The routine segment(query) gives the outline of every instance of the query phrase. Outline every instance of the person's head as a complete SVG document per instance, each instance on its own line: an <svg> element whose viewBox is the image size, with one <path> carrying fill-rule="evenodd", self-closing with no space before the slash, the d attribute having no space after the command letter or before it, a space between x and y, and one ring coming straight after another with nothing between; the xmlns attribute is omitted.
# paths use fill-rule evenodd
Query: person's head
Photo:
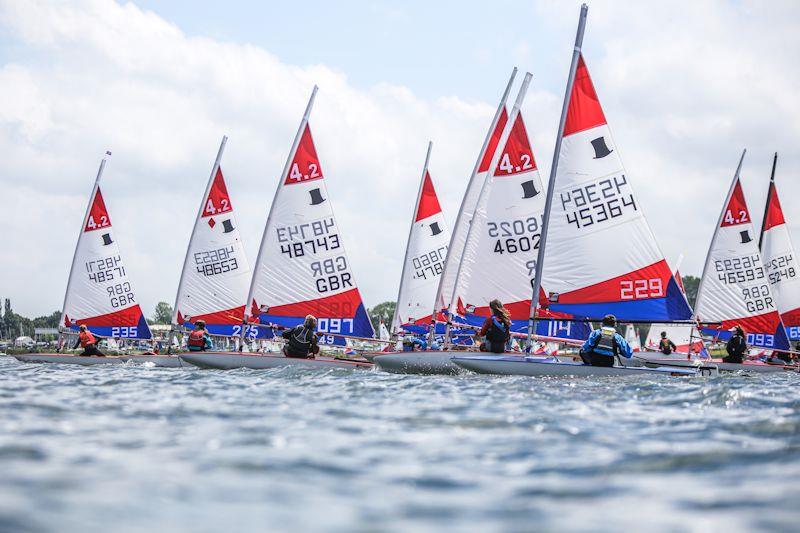
<svg viewBox="0 0 800 533"><path fill-rule="evenodd" d="M603 318L602 322L602 326L607 327L615 327L617 322L616 317L612 314L608 314Z"/></svg>
<svg viewBox="0 0 800 533"><path fill-rule="evenodd" d="M744 337L745 335L743 328L738 324L733 327L729 330L735 335L738 335Z"/></svg>
<svg viewBox="0 0 800 533"><path fill-rule="evenodd" d="M81 324L79 327L79 331L81 332L85 332L87 329L86 325L85 324Z"/></svg>
<svg viewBox="0 0 800 533"><path fill-rule="evenodd" d="M664 331L660 332L661 338L665 338L667 337L667 333Z"/></svg>
<svg viewBox="0 0 800 533"><path fill-rule="evenodd" d="M305 317L304 322L304 327L311 330L315 329L317 323L317 319L312 315L310 314Z"/></svg>
<svg viewBox="0 0 800 533"><path fill-rule="evenodd" d="M195 323L195 329L201 330L205 330L206 324L203 320L197 320Z"/></svg>
<svg viewBox="0 0 800 533"><path fill-rule="evenodd" d="M498 299L492 299L489 304L492 314L507 324L510 324L510 314L508 310L503 306L502 302Z"/></svg>

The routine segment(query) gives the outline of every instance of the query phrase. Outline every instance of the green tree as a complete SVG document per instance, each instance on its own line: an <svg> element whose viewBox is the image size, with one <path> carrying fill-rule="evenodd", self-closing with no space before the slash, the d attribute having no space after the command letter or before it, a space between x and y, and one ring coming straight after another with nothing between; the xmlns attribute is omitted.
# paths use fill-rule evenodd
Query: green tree
<svg viewBox="0 0 800 533"><path fill-rule="evenodd" d="M392 301L387 301L377 305L367 311L371 322L376 333L378 333L381 318L387 326L387 328L391 328L391 321L393 317L396 305L396 302Z"/></svg>
<svg viewBox="0 0 800 533"><path fill-rule="evenodd" d="M700 278L693 276L683 276L682 279L688 301L691 307L694 308L698 289L700 281Z"/></svg>
<svg viewBox="0 0 800 533"><path fill-rule="evenodd" d="M173 310L171 306L166 302L161 302L157 303L152 320L152 324L170 324L172 319L173 314Z"/></svg>

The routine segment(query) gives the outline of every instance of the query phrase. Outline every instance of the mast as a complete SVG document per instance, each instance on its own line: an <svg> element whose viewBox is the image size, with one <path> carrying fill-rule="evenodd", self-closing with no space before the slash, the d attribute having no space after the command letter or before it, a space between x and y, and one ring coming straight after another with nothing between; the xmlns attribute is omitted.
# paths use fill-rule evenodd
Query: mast
<svg viewBox="0 0 800 533"><path fill-rule="evenodd" d="M172 349L172 344L177 327L181 326L177 323L179 308L179 300L184 279L185 267L187 261L194 241L197 229L197 220L201 218L205 206L204 201L209 194L211 188L220 165L221 160L228 138L224 134L203 196L200 205L198 212L187 247L177 291L169 335L167 353L171 353Z"/></svg>
<svg viewBox="0 0 800 533"><path fill-rule="evenodd" d="M480 166L505 106L518 69L514 67L488 131L477 159L461 203L448 247L448 256L445 261L444 268L440 278L434 302L428 344L431 345L435 332L436 319L439 308L439 302L443 296L444 283L447 278L448 266L450 265L449 254L453 252L453 246L458 235L461 219L464 215L465 204L468 198L470 189L472 188L479 173ZM458 259L460 271L460 264L463 258L463 248ZM449 325L450 319L448 318L446 340L449 335ZM453 312L448 301L448 316ZM474 208L471 214L474 218Z"/></svg>
<svg viewBox="0 0 800 533"><path fill-rule="evenodd" d="M283 170L279 178L279 182L275 193L265 225L256 261L256 266L254 270L243 314L243 326L240 335L240 342L239 351L244 343L245 331L250 319L249 311L255 288L255 279L262 261L266 241L268 236L267 232L273 215L275 204L281 189L281 185L287 174L294 158L295 154L308 121L318 89L316 85L314 86L302 119L294 140Z"/></svg>
<svg viewBox="0 0 800 533"><path fill-rule="evenodd" d="M429 141L424 165L415 204L412 213L411 223L409 227L409 231L405 256L403 266L401 272L401 276L397 299L391 325L392 328L391 335L396 335L395 326L398 320L399 311L398 307L403 290L404 280L404 276L407 265L409 252L409 248L416 216L418 211L426 176L428 172L429 161L433 142ZM434 316L434 327L435 325L435 314ZM441 287L441 279L439 284Z"/></svg>
<svg viewBox="0 0 800 533"><path fill-rule="evenodd" d="M765 204L764 216L762 222L761 231L759 237L759 250L763 249L762 248L763 238L766 225L767 215L770 205L771 194L774 188L774 180L775 176L778 154L779 153L775 152L773 162L768 190L768 195Z"/></svg>
<svg viewBox="0 0 800 533"><path fill-rule="evenodd" d="M107 150L101 161L86 209L78 239L77 238L69 274L68 281L64 297L62 308L62 312L59 323L58 328L60 332L60 337L63 337L63 326L65 319L65 312L67 303L67 299L70 293L70 286L72 278L72 274L75 268L77 258L78 248L83 231L86 226L90 212L92 206L102 177L107 160L112 155L111 151Z"/></svg>
<svg viewBox="0 0 800 533"><path fill-rule="evenodd" d="M488 171L477 200L471 223L466 236L465 241L464 251L460 260L448 309L450 314L457 298L458 280L460 279L463 268L464 259L463 255L470 242L470 238L475 227L474 221L475 215L478 211L488 192L488 184L494 180L494 173L513 129L514 124L520 112L521 106L527 92L532 77L531 73L527 72L520 87L515 103L509 116L491 160ZM445 335L445 343L448 343L450 338L451 321L448 319Z"/></svg>
<svg viewBox="0 0 800 533"><path fill-rule="evenodd" d="M526 348L530 350L536 323L536 311L539 301L547 236L555 186L555 182L564 130L577 68L580 56L588 9L587 4L582 4L574 47L556 141L547 189L539 249L538 251L530 310Z"/></svg>

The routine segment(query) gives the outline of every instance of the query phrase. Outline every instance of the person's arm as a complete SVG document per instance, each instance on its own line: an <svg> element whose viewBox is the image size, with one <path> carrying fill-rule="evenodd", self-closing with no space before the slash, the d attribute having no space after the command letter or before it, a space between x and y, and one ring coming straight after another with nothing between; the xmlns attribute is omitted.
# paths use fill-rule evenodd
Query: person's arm
<svg viewBox="0 0 800 533"><path fill-rule="evenodd" d="M596 344L596 339L600 334L600 330L594 330L590 335L583 345L581 349L584 352L588 352L592 351Z"/></svg>
<svg viewBox="0 0 800 533"><path fill-rule="evenodd" d="M204 338L205 348L209 349L213 349L213 343L211 337L208 333L204 333Z"/></svg>
<svg viewBox="0 0 800 533"><path fill-rule="evenodd" d="M78 338L73 348L73 349L77 349L80 345L80 338Z"/></svg>
<svg viewBox="0 0 800 533"><path fill-rule="evenodd" d="M281 337L287 340L291 338L292 329L286 329L281 333Z"/></svg>
<svg viewBox="0 0 800 533"><path fill-rule="evenodd" d="M669 344L672 350L675 351L677 350L677 346L675 345L673 341L669 340Z"/></svg>
<svg viewBox="0 0 800 533"><path fill-rule="evenodd" d="M310 353L314 354L315 355L319 353L318 336L316 333L312 333L312 335L310 345Z"/></svg>
<svg viewBox="0 0 800 533"><path fill-rule="evenodd" d="M491 324L491 317L488 317L484 322L481 328L475 336L480 338L485 337L488 332L489 328Z"/></svg>
<svg viewBox="0 0 800 533"><path fill-rule="evenodd" d="M623 356L630 359L633 355L633 350L624 338L619 334L615 333L616 340L619 350Z"/></svg>

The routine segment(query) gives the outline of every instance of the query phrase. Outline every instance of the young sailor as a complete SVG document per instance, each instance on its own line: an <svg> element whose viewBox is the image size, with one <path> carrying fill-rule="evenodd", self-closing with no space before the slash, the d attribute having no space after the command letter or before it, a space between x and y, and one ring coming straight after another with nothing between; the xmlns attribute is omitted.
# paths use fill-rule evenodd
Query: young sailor
<svg viewBox="0 0 800 533"><path fill-rule="evenodd" d="M206 330L206 323L202 320L197 320L195 323L195 328L189 335L187 342L187 344L189 351L204 351L213 349L213 344L210 336Z"/></svg>
<svg viewBox="0 0 800 533"><path fill-rule="evenodd" d="M661 338L659 342L659 349L664 355L669 355L678 348L676 346L667 336L667 332L663 331L661 333Z"/></svg>
<svg viewBox="0 0 800 533"><path fill-rule="evenodd" d="M477 342L481 337L486 339L480 343L480 351L484 352L503 353L510 338L510 328L511 324L510 313L497 298L490 302L490 307L492 315L486 319L480 330L475 337Z"/></svg>
<svg viewBox="0 0 800 533"><path fill-rule="evenodd" d="M403 338L403 352L426 351L427 347L427 343L423 340L416 337L412 335L408 335Z"/></svg>
<svg viewBox="0 0 800 533"><path fill-rule="evenodd" d="M616 324L616 316L608 314L603 319L601 329L594 330L581 348L580 355L585 364L603 367L613 367L616 356L621 355L627 358L631 358L633 353L631 348L622 336L617 333L615 328Z"/></svg>
<svg viewBox="0 0 800 533"><path fill-rule="evenodd" d="M730 363L735 363L739 364L743 363L744 357L747 351L746 336L742 327L738 325L731 328L732 335L728 341L726 346L727 356L723 358L723 362Z"/></svg>
<svg viewBox="0 0 800 533"><path fill-rule="evenodd" d="M287 341L284 345L283 352L286 357L315 359L315 354L319 353L318 337L314 330L317 324L316 318L312 315L306 315L304 323L282 333L282 337Z"/></svg>
<svg viewBox="0 0 800 533"><path fill-rule="evenodd" d="M104 357L105 355L97 349L97 341L93 334L88 330L85 324L79 326L79 336L74 348L76 350L79 346L83 346L83 352L79 355L84 356L97 356Z"/></svg>

